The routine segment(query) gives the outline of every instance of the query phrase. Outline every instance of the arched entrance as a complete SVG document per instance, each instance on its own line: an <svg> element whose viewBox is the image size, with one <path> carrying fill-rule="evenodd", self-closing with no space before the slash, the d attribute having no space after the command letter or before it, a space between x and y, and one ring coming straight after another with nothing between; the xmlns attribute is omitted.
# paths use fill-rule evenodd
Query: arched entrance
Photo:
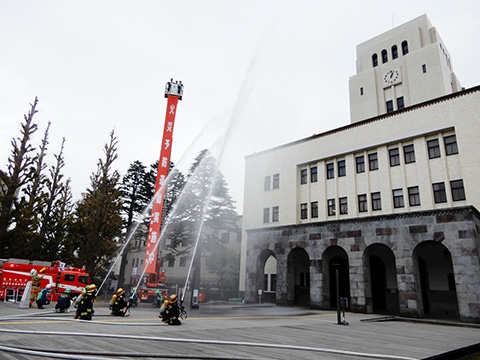
<svg viewBox="0 0 480 360"><path fill-rule="evenodd" d="M324 304L328 307L334 309L337 305L337 284L338 282L339 294L340 297L345 297L348 299L348 303L350 306L350 289L348 256L345 250L339 246L334 245L328 247L324 252L322 256L323 272L325 279L323 292L325 295Z"/></svg>
<svg viewBox="0 0 480 360"><path fill-rule="evenodd" d="M261 291L261 295L257 293L257 302L265 302L276 303L276 274L277 270L276 267L277 263L275 255L273 251L266 249L258 253L257 262L256 289Z"/></svg>
<svg viewBox="0 0 480 360"><path fill-rule="evenodd" d="M453 318L457 319L459 315L456 288L451 255L448 249L443 244L433 241L426 241L417 245L413 253L417 275L416 279L420 282L420 293L417 294L423 309L423 314L425 317L438 318Z"/></svg>
<svg viewBox="0 0 480 360"><path fill-rule="evenodd" d="M287 283L289 294L289 299L293 298L293 304L295 305L310 306L310 262L308 254L303 248L293 248L288 255L287 264L288 267L287 272ZM293 290L293 297L290 296Z"/></svg>
<svg viewBox="0 0 480 360"><path fill-rule="evenodd" d="M372 313L399 313L398 285L397 280L395 256L390 248L383 244L376 243L368 246L364 253L364 260L366 268L367 279L370 281L367 287L367 299L371 298Z"/></svg>

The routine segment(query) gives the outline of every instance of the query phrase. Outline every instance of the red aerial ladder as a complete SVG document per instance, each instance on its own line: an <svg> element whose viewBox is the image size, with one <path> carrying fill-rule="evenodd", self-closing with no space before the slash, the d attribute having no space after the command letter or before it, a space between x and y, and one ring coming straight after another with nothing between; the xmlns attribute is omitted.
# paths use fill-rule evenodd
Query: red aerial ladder
<svg viewBox="0 0 480 360"><path fill-rule="evenodd" d="M168 98L162 143L158 166L155 188L155 197L153 202L144 261L144 279L143 283L138 290L140 298L146 300L155 297L155 291L164 284L166 280L165 273L161 271L158 261L158 242L160 238L163 205L166 188L164 185L167 178L170 165L170 161L172 145L174 124L178 101L183 99L183 85L181 81L174 81L172 79L166 84L165 91L165 98Z"/></svg>

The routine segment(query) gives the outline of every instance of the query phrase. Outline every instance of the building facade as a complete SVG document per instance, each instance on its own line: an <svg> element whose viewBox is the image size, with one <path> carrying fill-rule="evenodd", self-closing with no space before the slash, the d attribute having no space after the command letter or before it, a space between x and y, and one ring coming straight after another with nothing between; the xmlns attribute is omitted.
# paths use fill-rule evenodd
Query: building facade
<svg viewBox="0 0 480 360"><path fill-rule="evenodd" d="M463 91L453 72L450 57L438 34L424 15L357 46L357 74L350 79L351 124L340 128L248 156L246 160L242 254L242 272L246 302L258 302L259 290L266 291L275 303L285 305L304 305L321 309L337 308L337 294L348 299L350 309L358 312L400 314L408 316L453 318L480 323L480 270L479 257L480 191L478 185L480 158L475 154L480 148L480 86ZM272 263L276 265L276 272L271 270Z"/></svg>

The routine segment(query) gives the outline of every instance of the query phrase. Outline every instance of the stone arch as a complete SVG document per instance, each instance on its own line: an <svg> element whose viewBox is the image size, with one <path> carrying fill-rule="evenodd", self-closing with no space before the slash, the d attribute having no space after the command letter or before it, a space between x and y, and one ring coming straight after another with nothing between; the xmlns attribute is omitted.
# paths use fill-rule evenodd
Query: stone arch
<svg viewBox="0 0 480 360"><path fill-rule="evenodd" d="M290 302L294 305L310 306L310 261L309 256L306 250L297 246L289 252L287 259L287 289L288 293L287 296Z"/></svg>
<svg viewBox="0 0 480 360"><path fill-rule="evenodd" d="M256 289L262 290L262 297L257 298L259 302L267 301L268 302L275 302L276 300L275 292L271 292L268 286L271 279L266 279L265 275L272 275L271 269L268 274L266 274L265 269L268 261L272 256L276 261L276 256L274 252L268 249L264 249L258 254L257 259L257 263L256 270L257 268L256 277ZM276 275L275 280L276 282Z"/></svg>
<svg viewBox="0 0 480 360"><path fill-rule="evenodd" d="M451 254L447 247L440 242L432 241L425 241L418 244L413 251L413 256L417 286L417 294L419 313L425 317L436 318L453 318L458 319L459 315L457 294Z"/></svg>
<svg viewBox="0 0 480 360"><path fill-rule="evenodd" d="M379 243L375 243L368 246L365 250L363 255L366 289L366 294L367 312L374 313L381 313L398 314L400 310L398 294L398 286L395 256L393 252L387 245Z"/></svg>
<svg viewBox="0 0 480 360"><path fill-rule="evenodd" d="M338 283L339 297L347 297L350 306L350 292L349 261L347 253L341 246L333 245L326 248L322 255L322 271L324 276L323 289L323 293L324 295L322 301L324 308L336 308L337 304L337 270L338 272Z"/></svg>

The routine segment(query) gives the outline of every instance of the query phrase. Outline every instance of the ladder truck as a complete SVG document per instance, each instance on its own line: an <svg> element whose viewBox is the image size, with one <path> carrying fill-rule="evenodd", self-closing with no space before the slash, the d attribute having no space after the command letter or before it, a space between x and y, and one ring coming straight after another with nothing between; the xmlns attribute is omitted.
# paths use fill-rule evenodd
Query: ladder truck
<svg viewBox="0 0 480 360"><path fill-rule="evenodd" d="M160 241L160 235L164 200L166 188L165 183L168 175L173 139L173 133L178 101L183 99L183 85L181 81L174 81L172 78L165 86L165 97L167 100L167 104L163 135L155 186L155 197L153 202L144 261L144 278L141 284L137 290L141 300L145 301L149 301L155 298L156 294L156 290L161 290L164 299L168 298L168 292L165 291L166 273L161 270L158 258L158 241Z"/></svg>

